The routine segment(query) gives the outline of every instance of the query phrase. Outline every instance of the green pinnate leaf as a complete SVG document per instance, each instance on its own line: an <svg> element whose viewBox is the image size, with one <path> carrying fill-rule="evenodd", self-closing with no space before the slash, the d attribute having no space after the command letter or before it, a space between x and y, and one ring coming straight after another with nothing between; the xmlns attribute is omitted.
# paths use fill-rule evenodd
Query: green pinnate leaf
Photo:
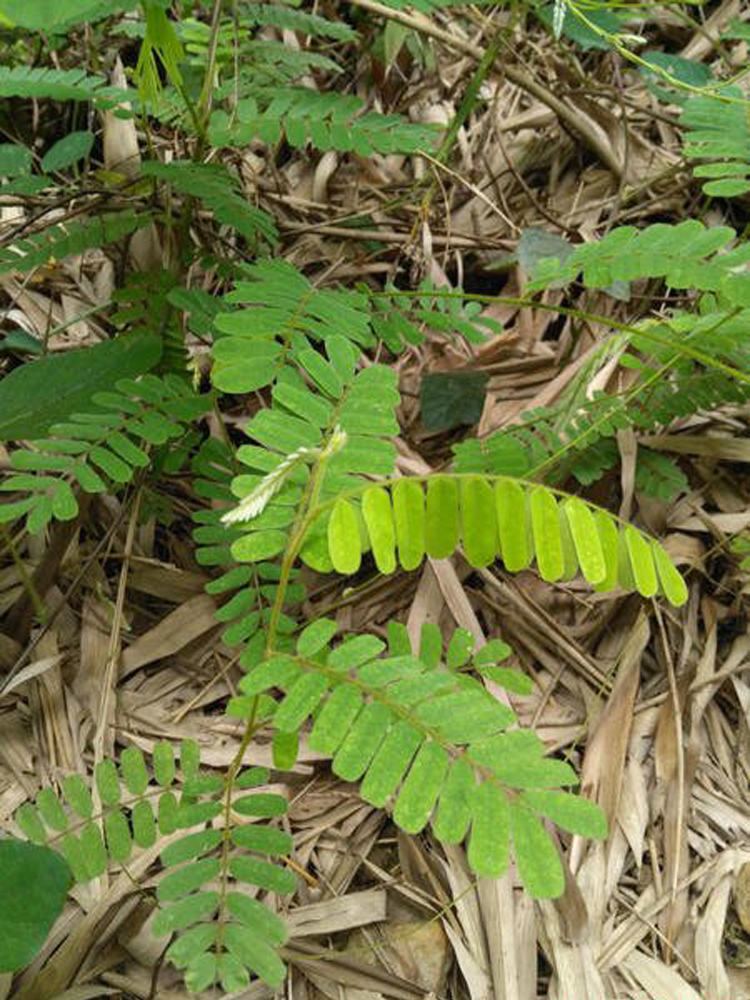
<svg viewBox="0 0 750 1000"><path fill-rule="evenodd" d="M407 570L412 570L419 566L425 554L425 500L422 485L407 478L400 478L392 489L393 513L400 565Z"/></svg>
<svg viewBox="0 0 750 1000"><path fill-rule="evenodd" d="M291 770L296 762L299 751L299 734L297 730L275 732L272 741L272 755L274 766L280 770Z"/></svg>
<svg viewBox="0 0 750 1000"><path fill-rule="evenodd" d="M464 553L469 564L476 567L482 567L492 564L497 553L497 539L494 498L492 488L486 480L472 477L461 482L461 499L462 533Z"/></svg>
<svg viewBox="0 0 750 1000"><path fill-rule="evenodd" d="M43 495L35 498L35 502L28 515L27 520L27 530L32 535L39 535L53 518L52 500L50 496Z"/></svg>
<svg viewBox="0 0 750 1000"><path fill-rule="evenodd" d="M160 908L157 913L152 926L153 933L157 936L163 936L190 927L200 920L212 916L216 910L219 900L218 893L213 890L196 893L169 906Z"/></svg>
<svg viewBox="0 0 750 1000"><path fill-rule="evenodd" d="M470 867L478 876L488 878L500 878L507 868L509 852L509 838L510 826L508 801L504 793L488 780L474 787L471 806L472 820L467 855Z"/></svg>
<svg viewBox="0 0 750 1000"><path fill-rule="evenodd" d="M246 795L234 800L232 807L238 814L264 818L270 818L282 815L286 812L287 806L286 800L278 794L258 792Z"/></svg>
<svg viewBox="0 0 750 1000"><path fill-rule="evenodd" d="M259 940L264 940L275 946L283 945L288 939L289 934L285 923L278 915L256 900L246 895L230 891L227 895L227 908L243 925L253 930Z"/></svg>
<svg viewBox="0 0 750 1000"><path fill-rule="evenodd" d="M60 480L54 485L51 501L52 512L54 517L58 520L64 521L73 520L78 514L79 508L77 500L69 484L64 480Z"/></svg>
<svg viewBox="0 0 750 1000"><path fill-rule="evenodd" d="M458 544L459 532L459 520L458 489L455 481L446 477L431 478L427 486L425 525L425 550L432 558L446 558L454 552Z"/></svg>
<svg viewBox="0 0 750 1000"><path fill-rule="evenodd" d="M419 719L452 744L459 745L493 735L503 730L516 721L514 713L508 708L481 688L472 687L449 693L444 696L432 699L416 709Z"/></svg>
<svg viewBox="0 0 750 1000"><path fill-rule="evenodd" d="M164 867L171 867L186 861L199 857L203 854L214 849L221 841L222 835L220 830L212 829L207 829L187 834L180 839L170 844L161 851L160 857Z"/></svg>
<svg viewBox="0 0 750 1000"><path fill-rule="evenodd" d="M68 823L67 817L61 804L54 791L49 788L44 788L39 793L36 799L36 806L44 822L52 829L56 831L63 831L67 829Z"/></svg>
<svg viewBox="0 0 750 1000"><path fill-rule="evenodd" d="M23 833L32 843L39 844L45 844L48 836L44 825L40 817L38 810L29 803L24 803L18 810L15 815L16 822Z"/></svg>
<svg viewBox="0 0 750 1000"><path fill-rule="evenodd" d="M242 962L232 954L223 953L216 956L216 971L222 990L226 993L234 993L239 992L249 985L250 979L248 971Z"/></svg>
<svg viewBox="0 0 750 1000"><path fill-rule="evenodd" d="M586 798L559 791L529 790L521 795L520 800L535 811L549 818L557 825L573 833L590 838L606 838L608 831L606 818L601 808Z"/></svg>
<svg viewBox="0 0 750 1000"><path fill-rule="evenodd" d="M233 843L242 848L260 853L279 856L285 856L293 851L293 840L290 834L273 827L256 824L249 824L244 826L234 828L231 835Z"/></svg>
<svg viewBox="0 0 750 1000"><path fill-rule="evenodd" d="M593 513L587 504L577 498L569 498L564 505L564 510L574 543L581 570L587 581L593 584L601 583L606 578L607 566Z"/></svg>
<svg viewBox="0 0 750 1000"><path fill-rule="evenodd" d="M79 838L72 834L66 834L59 843L59 849L69 866L75 881L79 883L84 883L90 880L91 876L83 849Z"/></svg>
<svg viewBox="0 0 750 1000"><path fill-rule="evenodd" d="M214 943L219 932L219 923L203 923L189 929L177 936L166 952L168 958L177 968L184 968L193 956L206 952Z"/></svg>
<svg viewBox="0 0 750 1000"><path fill-rule="evenodd" d="M204 858L185 865L166 874L159 882L157 886L157 897L160 902L171 902L182 899L217 877L220 871L221 863L219 858Z"/></svg>
<svg viewBox="0 0 750 1000"><path fill-rule="evenodd" d="M652 547L640 532L630 524L625 528L625 539L633 575L638 592L645 597L652 597L658 592L658 582Z"/></svg>
<svg viewBox="0 0 750 1000"><path fill-rule="evenodd" d="M338 626L332 619L317 619L306 626L299 635L297 642L297 654L302 657L312 657L325 648L336 633Z"/></svg>
<svg viewBox="0 0 750 1000"><path fill-rule="evenodd" d="M332 755L335 753L362 707L362 698L355 688L345 685L341 685L335 689L326 702L316 720L310 735L310 747L320 752Z"/></svg>
<svg viewBox="0 0 750 1000"><path fill-rule="evenodd" d="M190 739L186 739L181 742L181 769L183 778L187 780L197 775L200 761L200 751L197 741Z"/></svg>
<svg viewBox="0 0 750 1000"><path fill-rule="evenodd" d="M411 766L397 798L393 814L394 822L407 833L417 833L426 825L439 794L449 762L446 751L435 742L427 741L422 744Z"/></svg>
<svg viewBox="0 0 750 1000"><path fill-rule="evenodd" d="M182 828L187 828L211 821L222 813L222 804L217 801L208 801L198 802L182 801L179 805L177 818L178 826Z"/></svg>
<svg viewBox="0 0 750 1000"><path fill-rule="evenodd" d="M139 847L144 848L152 846L156 839L156 822L151 805L148 800L142 800L135 803L133 807L132 816L133 839Z"/></svg>
<svg viewBox="0 0 750 1000"><path fill-rule="evenodd" d="M334 505L328 525L328 547L333 565L337 572L345 574L355 573L359 568L361 561L361 544L359 524L353 506L347 501L339 498Z"/></svg>
<svg viewBox="0 0 750 1000"><path fill-rule="evenodd" d="M128 791L136 795L141 795L145 792L148 785L148 774L143 754L137 747L128 747L121 753L121 772Z"/></svg>
<svg viewBox="0 0 750 1000"><path fill-rule="evenodd" d="M252 928L239 924L230 924L226 929L225 938L226 946L235 957L259 976L265 983L274 988L280 988L286 975L285 966L274 949Z"/></svg>
<svg viewBox="0 0 750 1000"><path fill-rule="evenodd" d="M193 955L187 962L184 975L186 987L192 992L203 992L215 983L218 977L218 956L210 952L197 955Z"/></svg>
<svg viewBox="0 0 750 1000"><path fill-rule="evenodd" d="M100 876L107 870L107 853L100 829L94 822L89 821L84 825L79 838L88 871L88 878L94 878Z"/></svg>
<svg viewBox="0 0 750 1000"><path fill-rule="evenodd" d="M390 796L395 792L414 756L422 742L422 735L409 723L401 719L390 729L377 750L361 786L361 796L368 802L378 807L383 807Z"/></svg>
<svg viewBox="0 0 750 1000"><path fill-rule="evenodd" d="M530 498L531 519L537 563L540 575L546 582L555 582L564 576L565 564L558 509L554 494L542 487L536 487L531 491Z"/></svg>
<svg viewBox="0 0 750 1000"><path fill-rule="evenodd" d="M605 575L601 582L595 586L598 591L609 590L616 586L618 578L619 538L618 528L612 519L603 511L599 510L594 513L594 519L605 564Z"/></svg>
<svg viewBox="0 0 750 1000"><path fill-rule="evenodd" d="M109 448L123 459L127 463L131 466L139 468L146 468L150 463L150 459L147 453L133 443L125 434L116 431L107 436L107 444Z"/></svg>
<svg viewBox="0 0 750 1000"><path fill-rule="evenodd" d="M327 662L330 667L339 670L349 670L359 667L378 656L385 648L383 641L376 636L365 634L351 637L341 644L329 654Z"/></svg>
<svg viewBox="0 0 750 1000"><path fill-rule="evenodd" d="M178 828L179 818L179 805L176 796L171 792L167 792L159 797L158 806L158 824L159 832L163 835L168 835L174 832Z"/></svg>
<svg viewBox="0 0 750 1000"><path fill-rule="evenodd" d="M450 640L447 653L446 662L449 668L454 670L464 666L470 660L474 647L474 638L472 634L468 629L462 628L457 628L454 632Z"/></svg>
<svg viewBox="0 0 750 1000"><path fill-rule="evenodd" d="M687 601L688 593L686 584L680 573L675 567L666 552L660 545L653 543L652 548L653 559L658 573L661 586L667 598L673 606L679 607Z"/></svg>
<svg viewBox="0 0 750 1000"><path fill-rule="evenodd" d="M158 784L165 788L172 784L175 778L175 766L174 751L171 743L166 740L161 740L154 745L153 754L153 762L154 776Z"/></svg>
<svg viewBox="0 0 750 1000"><path fill-rule="evenodd" d="M452 764L441 791L436 816L433 822L433 829L437 839L445 843L459 843L465 836L471 821L476 783L472 768L465 760L458 758Z"/></svg>
<svg viewBox="0 0 750 1000"><path fill-rule="evenodd" d="M228 868L231 875L238 880L271 892L282 894L289 894L295 891L296 881L294 874L289 870L255 857L243 856L235 856L230 859Z"/></svg>
<svg viewBox="0 0 750 1000"><path fill-rule="evenodd" d="M407 656L411 654L412 648L408 630L403 623L392 620L388 622L387 630L388 636L388 649L391 656Z"/></svg>
<svg viewBox="0 0 750 1000"><path fill-rule="evenodd" d="M318 674L311 673L302 676L298 679L282 702L274 717L275 726L283 732L296 732L308 716L312 713L319 703L327 687L326 679Z"/></svg>
<svg viewBox="0 0 750 1000"><path fill-rule="evenodd" d="M473 659L474 665L478 668L484 667L485 665L494 664L506 659L511 655L511 647L501 640L497 639L492 639L477 651Z"/></svg>
<svg viewBox="0 0 750 1000"><path fill-rule="evenodd" d="M344 387L334 367L321 356L318 352L308 348L301 351L297 354L297 359L319 388L334 400L340 399L343 393Z"/></svg>
<svg viewBox="0 0 750 1000"><path fill-rule="evenodd" d="M348 781L358 780L364 774L381 742L390 720L390 712L383 704L373 703L367 705L357 717L333 759L333 772Z"/></svg>
<svg viewBox="0 0 750 1000"><path fill-rule="evenodd" d="M481 675L497 684L505 690L523 696L529 696L533 691L534 685L532 680L526 675L515 669L500 666L496 664L489 664L477 668Z"/></svg>
<svg viewBox="0 0 750 1000"><path fill-rule="evenodd" d="M293 658L283 654L277 654L257 666L239 682L240 690L249 695L256 695L274 686L286 688L299 676L300 670Z"/></svg>
<svg viewBox="0 0 750 1000"><path fill-rule="evenodd" d="M514 849L520 876L525 888L535 898L556 898L562 894L564 887L564 876L557 848L543 825L529 808L517 800L510 805L510 818Z"/></svg>
<svg viewBox="0 0 750 1000"><path fill-rule="evenodd" d="M496 482L495 491L496 511L502 561L510 572L516 572L529 566L533 557L533 553L527 521L527 506L525 492L519 484L509 479L501 479Z"/></svg>
<svg viewBox="0 0 750 1000"><path fill-rule="evenodd" d="M93 132L86 130L72 132L56 142L46 153L42 158L40 165L43 172L48 172L64 170L90 154L95 138Z"/></svg>
<svg viewBox="0 0 750 1000"><path fill-rule="evenodd" d="M388 574L392 573L396 567L395 545L396 541L392 507L389 493L381 487L370 487L364 491L362 498L362 512L369 535L376 566L381 573Z"/></svg>
<svg viewBox="0 0 750 1000"><path fill-rule="evenodd" d="M284 550L288 542L288 534L278 530L268 530L266 531L255 531L244 535L232 543L231 550L233 558L240 562L258 562L272 558Z"/></svg>
<svg viewBox="0 0 750 1000"><path fill-rule="evenodd" d="M124 462L115 454L102 446L96 445L91 448L89 453L90 459L116 483L126 483L130 481L133 475L133 471L131 467Z"/></svg>
<svg viewBox="0 0 750 1000"><path fill-rule="evenodd" d="M224 788L224 783L222 778L216 775L203 774L199 774L185 780L183 786L183 793L186 799L195 799L203 795L216 795L221 793Z"/></svg>
<svg viewBox="0 0 750 1000"><path fill-rule="evenodd" d="M443 647L442 635L439 627L434 622L423 622L420 634L419 660L429 668L436 667L442 657Z"/></svg>
<svg viewBox="0 0 750 1000"><path fill-rule="evenodd" d="M83 490L88 493L97 493L106 492L107 488L105 481L93 470L88 466L80 463L73 466L72 473Z"/></svg>
<svg viewBox="0 0 750 1000"><path fill-rule="evenodd" d="M132 839L129 824L122 810L115 810L107 813L105 817L105 831L109 852L115 862L123 864L129 859L132 849Z"/></svg>

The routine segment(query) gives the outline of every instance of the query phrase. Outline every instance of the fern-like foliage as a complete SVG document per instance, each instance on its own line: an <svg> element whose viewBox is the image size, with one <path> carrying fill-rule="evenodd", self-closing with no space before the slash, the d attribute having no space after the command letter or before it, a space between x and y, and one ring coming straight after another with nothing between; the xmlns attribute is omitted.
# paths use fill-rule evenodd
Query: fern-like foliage
<svg viewBox="0 0 750 1000"><path fill-rule="evenodd" d="M238 471L238 463L234 454L226 444L211 437L201 447L193 459L194 491L206 504L194 512L193 539L196 545L195 555L197 564L222 571L205 587L206 591L222 602L216 613L217 620L225 626L221 639L229 646L243 645L239 662L245 670L262 660L271 608L278 595L279 567L276 563L264 561L252 565L237 565L230 548L242 535L241 527L223 522L222 518L236 501L231 489L232 482ZM289 612L305 598L306 591L297 580L297 572L292 572L284 596L284 606ZM282 633L278 639L278 649L285 649L291 641L285 634L294 630L295 622L286 616L282 621Z"/></svg>
<svg viewBox="0 0 750 1000"><path fill-rule="evenodd" d="M249 88L294 84L313 69L336 75L342 73L341 67L332 59L307 47L296 49L272 38L258 38L258 28L273 28L294 31L310 40L353 41L356 37L354 30L342 21L332 21L285 4L251 3L243 6L242 15L237 20L228 18L222 21L217 32L215 62L219 82L214 95L219 101L234 96L245 96ZM180 26L180 36L193 62L199 66L205 66L211 33L208 24L192 19L185 19ZM239 73L234 69L241 66Z"/></svg>
<svg viewBox="0 0 750 1000"><path fill-rule="evenodd" d="M582 486L594 483L617 464L619 457L615 436L618 430L628 428L647 433L669 427L674 421L700 410L709 410L728 403L741 404L750 399L750 384L711 369L706 370L678 353L658 360L652 352L647 352L648 362L633 354L626 355L629 365L641 369L641 378L623 395L596 394L592 400L575 395L553 407L537 408L523 413L523 423L494 433L483 439L469 439L453 446L455 472L500 474L524 476L543 468L546 477L558 481L572 474ZM636 472L637 487L648 495L672 500L687 488L687 481L672 460L639 449ZM676 332L664 324L662 332L672 338ZM718 351L713 356L717 361L722 356ZM650 343L644 337L642 345Z"/></svg>
<svg viewBox="0 0 750 1000"><path fill-rule="evenodd" d="M397 289L389 287L384 292L372 295L372 309L371 324L374 334L394 353L399 353L406 343L416 345L423 343L425 339L424 327L452 338L457 333L470 343L482 343L488 334L500 334L503 327L496 321L480 315L482 307L479 302L462 301L460 288L455 289L457 295L449 297L430 295L435 289L429 281L424 281L419 288L421 295L405 297L399 294Z"/></svg>
<svg viewBox="0 0 750 1000"><path fill-rule="evenodd" d="M694 166L695 177L712 178L703 184L703 190L710 195L724 197L738 197L750 191L750 123L746 98L738 87L723 88L721 96L702 95L690 98L684 108L679 122L685 129L683 150L687 158L701 162ZM735 99L731 102L722 99L722 95Z"/></svg>
<svg viewBox="0 0 750 1000"><path fill-rule="evenodd" d="M369 326L368 300L362 293L316 289L292 264L279 260L261 261L242 268L243 280L237 283L235 290L225 296L225 302L248 307L217 315L214 325L221 335L215 342L213 381L218 388L228 392L248 392L271 384L285 366L292 350L296 355L328 337L343 333L360 346L372 346L374 342Z"/></svg>
<svg viewBox="0 0 750 1000"><path fill-rule="evenodd" d="M319 517L325 522L327 550L322 559L317 549L313 554L314 566L352 575L360 569L363 552L371 550L378 571L391 574L399 565L408 571L419 566L425 556L441 559L452 555L460 545L470 566L485 567L500 558L511 573L530 567L535 560L540 577L549 582L573 579L579 571L596 589L609 590L618 585L651 598L661 592L675 605L683 604L687 596L685 585L661 546L631 525L619 525L612 515L578 498L512 478L444 475L422 480L408 477L390 484L361 487L324 504L310 515L314 524ZM239 562L264 558L265 550L253 531L233 545L232 553Z"/></svg>
<svg viewBox="0 0 750 1000"><path fill-rule="evenodd" d="M375 152L385 153L400 152L407 153L433 149L440 134L434 127L413 124L396 115L383 115L372 112L361 114L364 104L359 98L335 93L321 93L305 87L272 87L258 92L239 101L233 115L218 111L212 116L209 135L214 146L246 145L255 137L274 144L283 137L292 147L301 147L308 143L320 150L352 151L367 156Z"/></svg>
<svg viewBox="0 0 750 1000"><path fill-rule="evenodd" d="M113 292L112 299L117 308L111 317L112 323L121 330L140 330L148 332L157 338L162 347L159 370L179 375L184 374L189 363L180 313L171 300L172 293L179 291L176 274L165 269L160 270L155 268L143 273L130 274L125 284Z"/></svg>
<svg viewBox="0 0 750 1000"><path fill-rule="evenodd" d="M217 314L212 322L215 333L213 380L216 386L226 392L249 392L272 384L292 359L298 361L300 351L305 351L306 363L315 365L309 350L332 337L345 337L358 347L369 348L381 341L396 354L408 343L417 344L424 342L424 325L446 336L460 335L473 342L484 341L486 331L499 332L498 324L477 316L478 304L431 296L429 286L419 298L401 298L395 290L373 296L364 285L354 290L315 288L308 279L289 262L274 259L241 266L242 279L223 301L229 305L245 307ZM343 369L351 370L348 360Z"/></svg>
<svg viewBox="0 0 750 1000"><path fill-rule="evenodd" d="M11 245L0 250L0 274L12 271L27 273L37 267L53 263L67 256L81 253L86 250L109 245L129 235L136 230L150 224L152 220L146 213L140 214L127 210L122 212L103 214L84 221L57 224L31 236L15 241Z"/></svg>
<svg viewBox="0 0 750 1000"><path fill-rule="evenodd" d="M600 240L580 245L562 262L553 258L540 261L529 286L532 290L545 287L551 283L572 281L583 271L583 283L590 288L606 288L616 281L627 281L643 278L663 278L667 285L676 288L693 288L703 290L719 290L735 269L750 261L750 246L746 243L729 250L724 249L735 239L735 231L729 226L708 227L691 218L677 225L658 223L639 230L632 226L617 227Z"/></svg>
<svg viewBox="0 0 750 1000"><path fill-rule="evenodd" d="M241 25L251 25L255 27L273 27L290 30L312 37L323 38L341 42L352 41L356 38L356 33L352 27L343 21L327 19L316 13L312 13L298 9L298 6L288 2L274 3L251 3L243 5Z"/></svg>
<svg viewBox="0 0 750 1000"><path fill-rule="evenodd" d="M134 848L151 848L159 835L172 837L160 856L165 871L157 886L159 909L153 928L156 935L175 935L166 955L184 972L188 988L197 992L218 981L227 993L246 988L251 971L273 985L280 985L285 969L276 951L288 936L283 921L252 895L257 892L290 893L296 884L292 872L269 859L285 857L292 850L292 837L269 822L286 812L285 798L260 788L268 783L268 773L262 768L232 769L223 777L199 773L199 747L192 741L183 742L178 776L171 743L155 743L150 769L141 751L132 747L122 752L119 769L110 759L97 764L92 779L102 805L101 813L95 812L90 785L78 774L61 779L62 796L49 787L40 791L34 805L24 804L15 815L16 823L30 841L55 847L67 860L75 880L83 883L103 874L110 864L126 867ZM224 815L234 817L231 827L207 825Z"/></svg>
<svg viewBox="0 0 750 1000"><path fill-rule="evenodd" d="M617 463L618 452L614 439L617 430L629 427L645 432L665 427L697 410L746 402L750 395L750 372L747 365L746 332L750 314L750 278L745 267L750 255L747 244L723 251L736 235L727 227L706 228L693 220L676 226L658 225L639 231L629 227L615 231L600 241L578 247L563 260L550 258L535 264L533 288L570 280L582 271L581 280L587 287L608 288L613 281L659 276L680 288L691 284L707 289L696 312L678 312L658 320L648 320L614 339L614 344L628 344L620 364L640 373L626 391L615 395L597 393L590 399L587 385L595 370L587 369L556 406L526 412L521 424L500 431L483 440L467 440L454 447L456 472L536 476L540 470L558 480L572 473L584 486L597 480ZM673 498L687 483L674 461L642 451L637 470L637 486L652 495Z"/></svg>
<svg viewBox="0 0 750 1000"><path fill-rule="evenodd" d="M606 835L606 824L598 806L559 789L576 784L576 775L566 762L545 758L543 743L531 732L507 731L517 721L512 711L487 692L470 670L512 687L528 690L525 677L496 665L509 651L503 643L495 640L474 655L472 636L462 629L455 633L443 663L441 636L436 626L425 625L418 654L412 651L404 626L391 626L389 650L381 639L364 633L331 647L336 623L320 618L300 633L294 655L272 655L240 681L242 695L230 701L229 713L246 718L259 694L278 687L284 692L274 713L274 726L282 733L295 734L308 718L315 717L309 745L332 758L334 773L349 781L361 781L362 798L380 808L391 802L394 822L408 833L419 833L430 821L437 838L455 844L468 835L468 860L473 872L483 877L501 877L507 865L511 838L522 881L534 897L558 896L563 889L563 875L557 851L539 818L546 815L566 829L595 837Z"/></svg>
<svg viewBox="0 0 750 1000"><path fill-rule="evenodd" d="M63 70L17 66L15 67L0 67L0 98L24 97L41 99L45 98L56 101L78 101L93 102L99 107L110 108L133 99L132 93L110 85L103 77L87 75L84 71L74 70Z"/></svg>
<svg viewBox="0 0 750 1000"><path fill-rule="evenodd" d="M77 516L79 508L74 486L88 493L100 493L131 481L137 470L149 468L152 460L148 450L185 435L185 425L204 413L209 404L208 398L193 395L179 377L146 375L137 380L125 379L117 381L114 391L103 391L93 395L94 412L72 414L68 421L53 425L46 439L29 442L28 448L15 450L11 456L11 464L16 473L0 482L1 491L28 494L22 498L0 505L0 522L7 522L26 515L28 531L38 534L52 519L69 520Z"/></svg>
<svg viewBox="0 0 750 1000"><path fill-rule="evenodd" d="M239 192L227 170L220 164L202 164L189 161L173 161L169 163L149 162L143 164L142 173L167 183L176 191L201 201L211 210L218 221L230 225L254 244L260 239L271 245L277 244L278 236L273 220L266 213L249 203L244 195Z"/></svg>

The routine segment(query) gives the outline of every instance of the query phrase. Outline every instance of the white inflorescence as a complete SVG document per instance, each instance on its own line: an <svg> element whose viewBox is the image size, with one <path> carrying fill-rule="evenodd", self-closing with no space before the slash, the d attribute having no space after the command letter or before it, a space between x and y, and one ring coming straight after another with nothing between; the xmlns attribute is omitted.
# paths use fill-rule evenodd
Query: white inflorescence
<svg viewBox="0 0 750 1000"><path fill-rule="evenodd" d="M302 447L284 458L280 465L265 476L258 486L235 507L223 515L221 519L223 523L230 524L248 521L259 515L284 482L293 466L300 460L311 462L318 458L327 458L340 450L347 441L347 433L337 426L329 440L323 448L314 448Z"/></svg>

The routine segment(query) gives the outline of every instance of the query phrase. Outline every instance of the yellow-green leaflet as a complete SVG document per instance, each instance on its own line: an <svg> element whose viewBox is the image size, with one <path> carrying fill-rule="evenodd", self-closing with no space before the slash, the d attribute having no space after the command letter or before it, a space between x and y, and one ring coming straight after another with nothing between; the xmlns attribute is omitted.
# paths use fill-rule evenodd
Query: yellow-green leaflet
<svg viewBox="0 0 750 1000"><path fill-rule="evenodd" d="M395 544L395 535L390 496L386 490L381 487L371 487L364 491L362 501L362 512L369 535L376 564L378 569L381 573L388 574L393 573L396 567Z"/></svg>
<svg viewBox="0 0 750 1000"><path fill-rule="evenodd" d="M488 781L475 787L472 796L472 824L467 854L470 868L481 877L492 878L500 878L507 867L509 856L510 821L508 800L504 792Z"/></svg>
<svg viewBox="0 0 750 1000"><path fill-rule="evenodd" d="M425 554L425 506L424 493L421 483L403 477L392 486L393 508L400 563L405 570L412 570L419 566Z"/></svg>
<svg viewBox="0 0 750 1000"><path fill-rule="evenodd" d="M608 591L614 588L618 579L619 532L613 520L603 511L595 511L594 518L605 566L605 574L602 580L596 584L596 591Z"/></svg>
<svg viewBox="0 0 750 1000"><path fill-rule="evenodd" d="M523 488L517 483L511 480L501 479L495 485L495 501L502 559L508 571L515 572L528 567L531 562L532 554L527 523L526 497Z"/></svg>
<svg viewBox="0 0 750 1000"><path fill-rule="evenodd" d="M361 541L358 521L356 513L352 505L344 499L340 499L335 502L328 526L328 543L329 551L334 568L338 572L345 574L350 574L358 571L361 561Z"/></svg>
<svg viewBox="0 0 750 1000"><path fill-rule="evenodd" d="M671 561L667 553L659 544L652 543L652 551L661 585L665 595L672 605L680 606L686 602L688 595L687 587L681 575Z"/></svg>
<svg viewBox="0 0 750 1000"><path fill-rule="evenodd" d="M494 561L497 552L496 527L493 492L491 487L485 479L472 478L461 482L461 496L463 545L467 560L472 566L479 567L487 566Z"/></svg>
<svg viewBox="0 0 750 1000"><path fill-rule="evenodd" d="M457 546L459 534L458 503L458 492L455 480L440 477L429 481L427 489L425 546L427 554L434 558L446 558L452 554Z"/></svg>
<svg viewBox="0 0 750 1000"><path fill-rule="evenodd" d="M646 597L651 597L656 595L658 588L658 581L652 553L652 547L639 531L630 524L625 528L625 539L636 588L640 594Z"/></svg>
<svg viewBox="0 0 750 1000"><path fill-rule="evenodd" d="M531 493L530 501L531 507L532 524L538 569L543 580L553 582L562 578L564 570L564 557L560 529L559 515L556 501L552 493L542 487L537 487Z"/></svg>
<svg viewBox="0 0 750 1000"><path fill-rule="evenodd" d="M564 504L564 510L572 536L581 570L587 581L593 584L601 583L607 576L607 566L596 522L590 508L578 498L571 498Z"/></svg>
<svg viewBox="0 0 750 1000"><path fill-rule="evenodd" d="M571 580L579 573L579 566L575 544L569 522L563 509L562 505L558 505L558 519L563 557L563 569L562 580L567 581Z"/></svg>

